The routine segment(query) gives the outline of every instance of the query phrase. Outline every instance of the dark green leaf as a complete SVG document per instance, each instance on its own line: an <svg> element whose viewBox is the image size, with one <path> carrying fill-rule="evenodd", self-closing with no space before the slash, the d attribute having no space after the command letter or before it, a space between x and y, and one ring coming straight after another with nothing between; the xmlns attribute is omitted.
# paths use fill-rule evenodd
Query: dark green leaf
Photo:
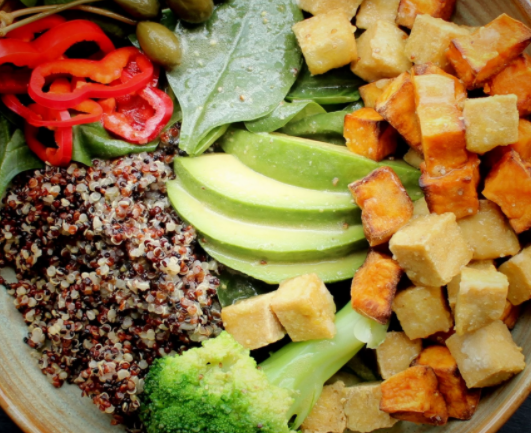
<svg viewBox="0 0 531 433"><path fill-rule="evenodd" d="M64 4L69 3L75 0L44 0L44 4L47 5Z"/></svg>
<svg viewBox="0 0 531 433"><path fill-rule="evenodd" d="M268 285L262 281L256 280L242 274L238 274L227 270L220 274L220 285L218 291L218 297L223 308L233 304L238 301L273 291L278 287Z"/></svg>
<svg viewBox="0 0 531 433"><path fill-rule="evenodd" d="M161 15L160 23L172 31L174 31L176 27L177 23L177 19L174 13L169 9L163 9Z"/></svg>
<svg viewBox="0 0 531 433"><path fill-rule="evenodd" d="M180 147L191 155L198 155L206 150L204 138L215 128L232 123L257 119L273 111L284 98L295 80L302 58L296 39L291 29L293 24L302 19L302 14L294 1L276 0L227 0L219 5L205 25L189 26L179 23L176 32L182 44L184 53L182 64L167 75L168 79L181 105L183 112L183 122L180 141Z"/></svg>
<svg viewBox="0 0 531 433"><path fill-rule="evenodd" d="M37 5L38 1L39 0L21 0L22 3L27 7L33 7Z"/></svg>
<svg viewBox="0 0 531 433"><path fill-rule="evenodd" d="M137 38L136 34L133 33L128 35L128 38L132 45L139 49L140 49L140 45Z"/></svg>

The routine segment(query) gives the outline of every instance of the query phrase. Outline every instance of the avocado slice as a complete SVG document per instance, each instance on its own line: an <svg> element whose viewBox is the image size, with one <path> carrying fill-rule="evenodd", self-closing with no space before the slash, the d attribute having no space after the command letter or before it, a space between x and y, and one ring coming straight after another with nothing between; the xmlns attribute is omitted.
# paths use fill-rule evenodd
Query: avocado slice
<svg viewBox="0 0 531 433"><path fill-rule="evenodd" d="M278 284L286 279L309 273L316 273L324 282L329 283L347 280L352 278L355 272L363 263L366 257L367 251L365 250L357 251L343 257L327 260L304 262L277 262L269 261L265 263L261 261L251 259L247 257L235 256L223 249L213 245L206 240L202 239L200 243L205 250L210 256L229 267L252 277L270 284Z"/></svg>
<svg viewBox="0 0 531 433"><path fill-rule="evenodd" d="M366 244L362 225L353 225L345 228L339 225L334 229L318 229L314 228L300 229L289 228L246 222L226 216L203 203L186 191L178 179L167 183L168 195L173 206L179 215L186 221L195 227L202 237L215 246L219 246L234 254L262 260L290 261L297 260L311 261L326 258L330 259L346 255Z"/></svg>
<svg viewBox="0 0 531 433"><path fill-rule="evenodd" d="M250 169L233 155L222 153L212 153L193 158L183 157L175 159L175 171L185 189L194 197L230 217L267 224L305 228L309 226L327 226L334 229L343 224L353 225L360 223L361 215L360 209L352 203L352 195L347 192L328 192L303 188L283 183L265 176Z"/></svg>
<svg viewBox="0 0 531 433"><path fill-rule="evenodd" d="M381 166L389 166L395 171L413 200L419 199L422 195L418 182L421 172L401 161L386 160L379 163L355 154L342 146L276 133L252 133L242 129L230 128L224 136L218 141L225 152L234 155L250 168L256 171L279 181L300 187L325 191L347 191L348 184L364 177L375 169Z"/></svg>

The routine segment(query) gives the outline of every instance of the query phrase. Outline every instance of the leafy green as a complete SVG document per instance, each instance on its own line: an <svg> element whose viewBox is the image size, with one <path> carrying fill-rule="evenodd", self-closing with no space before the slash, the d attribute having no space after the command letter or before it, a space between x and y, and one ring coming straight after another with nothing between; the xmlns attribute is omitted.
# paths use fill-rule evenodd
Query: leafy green
<svg viewBox="0 0 531 433"><path fill-rule="evenodd" d="M163 9L161 12L160 24L164 25L164 26L173 31L175 28L177 24L177 18L173 12L169 9Z"/></svg>
<svg viewBox="0 0 531 433"><path fill-rule="evenodd" d="M44 4L47 5L65 4L73 1L75 0L44 0Z"/></svg>
<svg viewBox="0 0 531 433"><path fill-rule="evenodd" d="M287 96L286 99L290 101L301 100L311 100L321 105L340 104L348 103L358 101L360 98L358 88L365 83L353 74L348 66L341 68L332 70L324 74L312 76L306 66Z"/></svg>
<svg viewBox="0 0 531 433"><path fill-rule="evenodd" d="M184 53L182 64L168 74L168 79L181 105L183 112L183 122L179 147L191 155L197 155L206 150L204 138L215 128L232 123L257 119L271 112L283 100L296 78L296 72L300 67L302 56L291 28L294 23L302 19L302 14L294 1L276 0L228 0L218 6L209 21L205 25L191 26L181 23L177 24L176 33L182 44Z"/></svg>
<svg viewBox="0 0 531 433"><path fill-rule="evenodd" d="M38 0L21 0L22 3L27 7L35 7L38 2Z"/></svg>
<svg viewBox="0 0 531 433"><path fill-rule="evenodd" d="M218 291L218 297L223 308L233 304L238 301L273 291L277 287L268 285L265 283L242 274L238 274L231 271L223 271L220 276L220 285Z"/></svg>

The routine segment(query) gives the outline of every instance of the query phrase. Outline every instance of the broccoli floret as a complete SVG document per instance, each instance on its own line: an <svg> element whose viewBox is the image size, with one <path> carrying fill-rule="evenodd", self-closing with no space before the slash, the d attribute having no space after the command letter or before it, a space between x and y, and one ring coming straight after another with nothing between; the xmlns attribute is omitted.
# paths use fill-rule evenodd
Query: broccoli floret
<svg viewBox="0 0 531 433"><path fill-rule="evenodd" d="M205 341L202 347L190 350L179 356L162 358L155 363L147 377L143 396L142 419L149 433L289 433L300 426L321 394L324 383L354 356L365 344L362 340L373 345L384 337L386 328L360 316L348 305L336 315L337 334L333 339L291 343L279 350L258 367L251 355L225 331L213 339Z"/></svg>

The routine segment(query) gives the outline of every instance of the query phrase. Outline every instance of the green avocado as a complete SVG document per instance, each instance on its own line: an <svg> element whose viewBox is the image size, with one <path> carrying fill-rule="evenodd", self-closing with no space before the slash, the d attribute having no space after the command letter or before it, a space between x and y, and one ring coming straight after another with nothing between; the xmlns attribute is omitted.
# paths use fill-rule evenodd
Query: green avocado
<svg viewBox="0 0 531 433"><path fill-rule="evenodd" d="M175 159L175 171L183 186L193 197L226 215L233 218L283 227L306 228L311 227L329 227L334 229L343 224L353 225L360 223L360 209L353 204L351 194L347 192L327 192L303 188L283 183L265 176L250 169L234 156L223 153L213 153L193 158L183 157Z"/></svg>
<svg viewBox="0 0 531 433"><path fill-rule="evenodd" d="M305 261L331 259L347 255L366 245L362 225L355 225L344 227L339 224L336 228L319 229L315 228L297 229L246 222L226 216L217 211L195 198L186 191L179 179L167 183L168 195L173 206L179 215L196 229L206 241L231 253L260 260L288 261L292 260Z"/></svg>
<svg viewBox="0 0 531 433"><path fill-rule="evenodd" d="M235 156L246 165L252 169L264 175L285 183L305 188L327 191L343 192L347 190L348 184L364 177L380 166L389 166L395 171L413 200L419 199L422 195L418 182L421 173L402 161L396 161L386 160L379 163L350 152L346 147L277 133L252 133L242 129L231 128L219 141L224 151Z"/></svg>

